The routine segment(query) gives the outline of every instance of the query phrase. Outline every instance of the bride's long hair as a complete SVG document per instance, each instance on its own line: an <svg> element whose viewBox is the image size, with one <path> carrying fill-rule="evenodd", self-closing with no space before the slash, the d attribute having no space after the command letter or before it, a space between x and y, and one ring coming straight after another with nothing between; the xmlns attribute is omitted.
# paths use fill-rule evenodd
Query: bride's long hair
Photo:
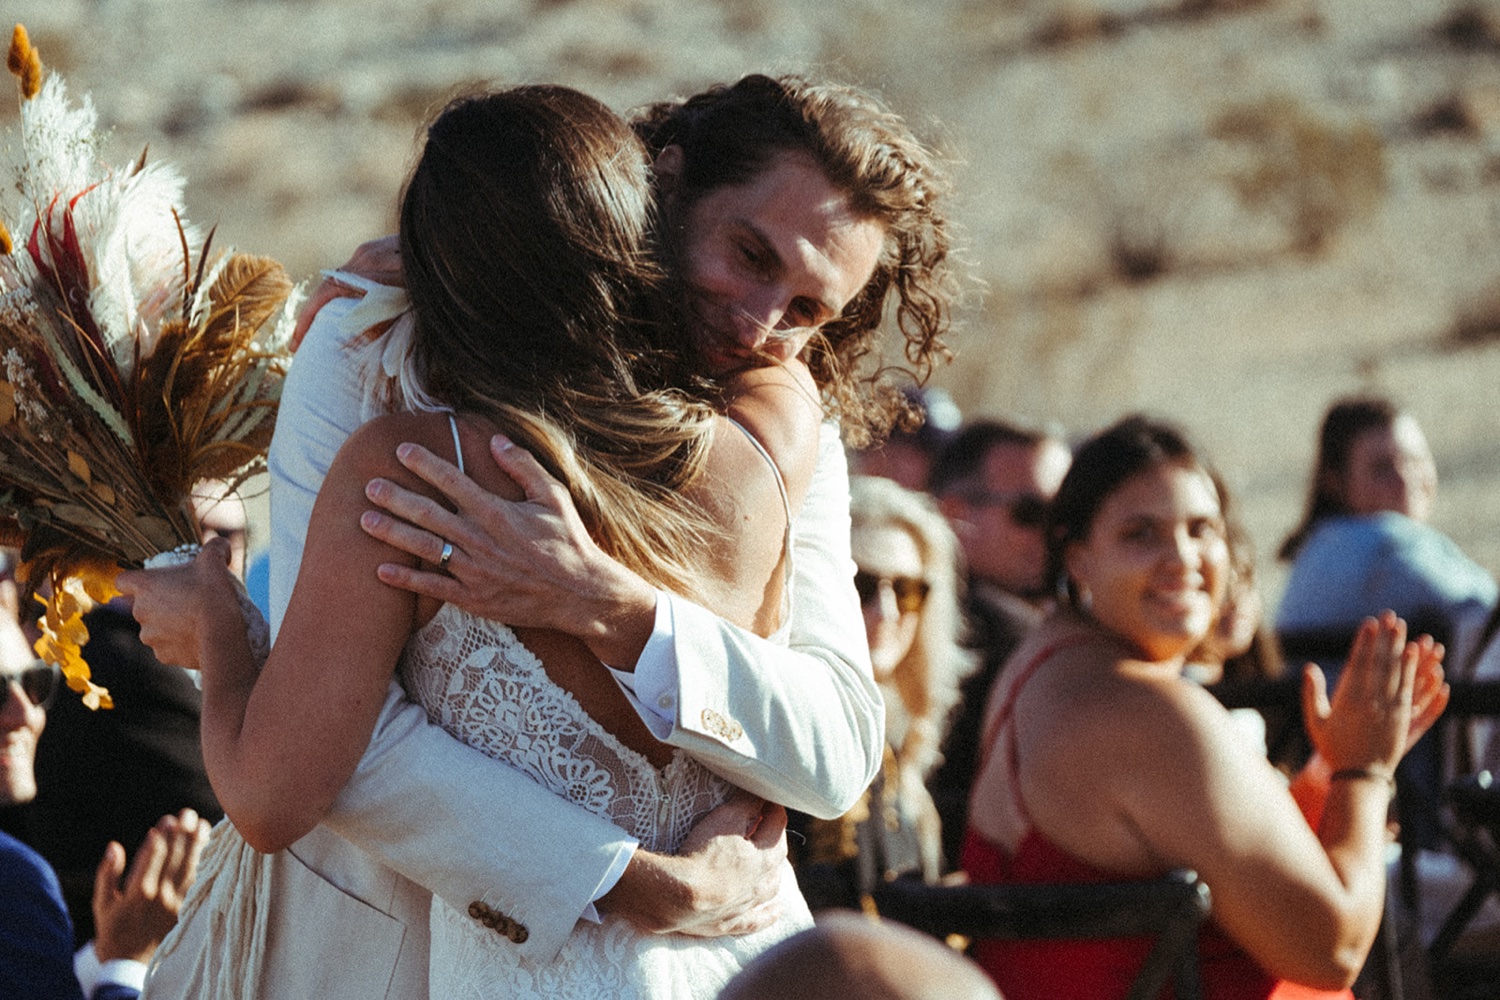
<svg viewBox="0 0 1500 1000"><path fill-rule="evenodd" d="M415 316L413 360L429 394L452 409L487 415L567 486L591 535L606 551L656 585L692 594L697 562L717 533L710 520L683 493L701 472L718 417L707 396L690 393L680 351L664 350L673 332L651 319L665 283L651 246L652 202L645 150L626 124L603 104L570 88L536 85L456 99L429 125L424 151L403 192L400 219L402 265Z"/></svg>

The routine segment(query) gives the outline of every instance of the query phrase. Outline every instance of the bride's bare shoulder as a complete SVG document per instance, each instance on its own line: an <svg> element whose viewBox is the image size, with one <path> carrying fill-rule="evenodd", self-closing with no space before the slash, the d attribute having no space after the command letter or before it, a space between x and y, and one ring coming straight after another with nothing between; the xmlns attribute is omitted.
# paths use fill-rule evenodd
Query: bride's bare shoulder
<svg viewBox="0 0 1500 1000"><path fill-rule="evenodd" d="M440 412L401 412L376 417L357 428L344 443L335 459L334 467L351 467L369 470L383 468L400 469L395 450L403 443L409 442L421 445L451 461L454 452L448 414Z"/></svg>
<svg viewBox="0 0 1500 1000"><path fill-rule="evenodd" d="M761 367L738 373L726 388L728 395L727 413L761 444L778 468L797 508L811 480L819 452L819 429L824 417L820 394L806 366L799 360L784 364Z"/></svg>

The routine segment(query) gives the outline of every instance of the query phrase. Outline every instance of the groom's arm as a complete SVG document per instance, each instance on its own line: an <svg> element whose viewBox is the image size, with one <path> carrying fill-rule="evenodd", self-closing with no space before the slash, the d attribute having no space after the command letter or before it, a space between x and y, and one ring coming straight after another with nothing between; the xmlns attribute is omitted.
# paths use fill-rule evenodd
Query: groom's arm
<svg viewBox="0 0 1500 1000"><path fill-rule="evenodd" d="M708 766L748 791L827 819L844 814L867 788L879 767L884 744L882 699L873 679L860 604L853 587L847 463L835 426L822 427L817 467L793 528L793 581L788 645L782 646L735 626L680 596L658 591L653 632L625 685L634 693L637 707L659 739L688 750Z"/></svg>
<svg viewBox="0 0 1500 1000"><path fill-rule="evenodd" d="M555 956L589 905L608 889L600 905L651 930L704 934L737 933L759 928L779 914L773 902L785 853L783 817L760 822L761 804L742 801L720 808L692 832L681 857L664 857L641 850L614 824L553 794L524 775L457 741L436 725L393 683L368 750L323 823L383 864L433 892L461 912L498 915L494 930L515 943L524 957L543 962Z"/></svg>

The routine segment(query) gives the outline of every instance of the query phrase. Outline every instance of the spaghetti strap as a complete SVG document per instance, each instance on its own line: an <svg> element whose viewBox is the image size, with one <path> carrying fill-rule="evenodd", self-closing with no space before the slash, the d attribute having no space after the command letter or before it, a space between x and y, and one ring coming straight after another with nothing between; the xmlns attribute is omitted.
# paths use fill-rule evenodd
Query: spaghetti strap
<svg viewBox="0 0 1500 1000"><path fill-rule="evenodd" d="M732 417L726 415L725 419L744 434L747 439L770 467L781 497L788 525L790 525L792 515L788 492L783 478L779 468L766 449L750 430Z"/></svg>
<svg viewBox="0 0 1500 1000"><path fill-rule="evenodd" d="M455 448L456 462L457 467L460 473L466 473L462 447L461 443L455 414L451 410L448 414L448 418Z"/></svg>
<svg viewBox="0 0 1500 1000"><path fill-rule="evenodd" d="M769 466L781 498L785 517L785 528L783 534L783 583L781 607L781 624L770 638L779 642L789 631L793 581L794 577L792 535L792 511L788 492L781 471L767 450L749 429L732 417L726 415L725 419L742 433Z"/></svg>
<svg viewBox="0 0 1500 1000"><path fill-rule="evenodd" d="M982 739L979 752L979 770L987 766L997 740L1002 730L1008 730L1010 751L1009 773L1012 798L1019 815L1031 820L1020 796L1019 771L1019 756L1014 725L1007 725L1012 723L1016 702L1021 691L1041 666L1061 651L1091 641L1094 636L1076 633L1061 638L1043 647L1023 666Z"/></svg>

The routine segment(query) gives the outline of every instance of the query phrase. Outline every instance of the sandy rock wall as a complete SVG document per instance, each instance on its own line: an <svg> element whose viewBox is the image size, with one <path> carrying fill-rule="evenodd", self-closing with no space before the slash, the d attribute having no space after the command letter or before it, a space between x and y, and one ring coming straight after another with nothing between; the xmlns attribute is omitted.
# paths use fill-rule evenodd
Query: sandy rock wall
<svg viewBox="0 0 1500 1000"><path fill-rule="evenodd" d="M968 413L1021 414L1087 432L1129 409L1146 408L1181 419L1205 439L1237 490L1262 553L1269 553L1297 516L1318 417L1333 395L1361 389L1389 392L1414 410L1432 438L1444 484L1436 521L1487 566L1500 570L1500 450L1493 398L1500 366L1500 4L1430 0L832 0L814 5L785 0L407 0L12 0L7 14L28 24L46 60L95 98L122 162L145 146L187 171L191 215L240 248L277 255L300 277L338 262L358 240L386 231L422 117L454 89L477 80L552 80L582 87L621 109L755 70L825 73L877 88L957 159L958 204L977 293L961 315L957 363L938 377Z"/></svg>

